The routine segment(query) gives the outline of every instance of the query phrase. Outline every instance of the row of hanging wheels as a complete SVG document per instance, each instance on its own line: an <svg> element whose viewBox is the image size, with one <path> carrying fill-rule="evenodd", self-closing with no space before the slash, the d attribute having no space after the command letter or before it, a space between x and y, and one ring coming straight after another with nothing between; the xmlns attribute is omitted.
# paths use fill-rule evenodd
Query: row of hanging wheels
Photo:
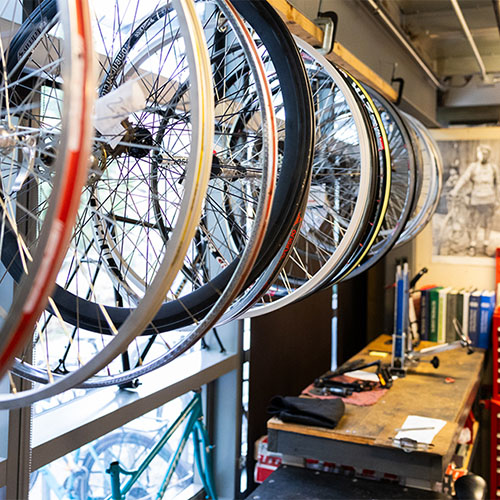
<svg viewBox="0 0 500 500"><path fill-rule="evenodd" d="M0 409L24 406L68 389L133 383L143 374L165 364L187 351L209 330L228 321L269 313L363 272L383 258L390 249L411 240L430 220L441 190L441 164L438 149L424 126L326 59L302 40L293 38L279 16L266 2L251 0L116 0L109 2L78 0L45 0L32 12L25 12L21 0L8 0L0 10L2 25L0 106L1 214L0 241L0 371L10 376L11 393L0 395Z"/></svg>

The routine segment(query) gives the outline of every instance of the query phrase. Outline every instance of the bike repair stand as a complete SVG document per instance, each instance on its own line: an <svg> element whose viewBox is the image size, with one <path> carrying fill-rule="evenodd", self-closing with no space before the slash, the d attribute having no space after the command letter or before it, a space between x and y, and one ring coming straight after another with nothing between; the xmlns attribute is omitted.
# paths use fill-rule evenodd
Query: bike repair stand
<svg viewBox="0 0 500 500"><path fill-rule="evenodd" d="M391 373L400 377L406 376L406 371L405 363L407 348L407 340L409 329L408 311L409 303L409 290L408 265L407 261L402 263L398 263L396 267L395 294L394 332L392 338L392 350Z"/></svg>
<svg viewBox="0 0 500 500"><path fill-rule="evenodd" d="M394 330L392 342L391 374L404 377L409 366L414 366L426 357L433 356L429 361L436 370L439 366L439 359L435 354L460 347L467 348L469 355L473 352L470 339L463 334L462 327L454 317L453 322L454 328L459 340L425 348L415 351L414 349L420 341L416 327L416 320L410 293L422 275L428 271L424 267L410 282L408 276L408 262L397 263L396 271L395 294L395 311Z"/></svg>

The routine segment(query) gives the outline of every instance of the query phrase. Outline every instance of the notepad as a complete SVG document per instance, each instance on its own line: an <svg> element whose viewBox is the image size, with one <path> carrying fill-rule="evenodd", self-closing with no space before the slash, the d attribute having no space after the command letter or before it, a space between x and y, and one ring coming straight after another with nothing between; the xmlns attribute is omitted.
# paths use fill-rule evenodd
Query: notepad
<svg viewBox="0 0 500 500"><path fill-rule="evenodd" d="M436 419L414 415L409 415L402 426L400 431L396 434L395 439L411 438L420 443L430 444L439 431L443 428L447 421L440 419Z"/></svg>

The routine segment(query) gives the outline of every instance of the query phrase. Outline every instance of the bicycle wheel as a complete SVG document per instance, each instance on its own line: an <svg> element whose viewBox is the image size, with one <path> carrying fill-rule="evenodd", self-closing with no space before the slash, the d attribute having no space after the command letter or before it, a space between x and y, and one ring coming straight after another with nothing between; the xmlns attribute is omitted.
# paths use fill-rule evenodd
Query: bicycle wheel
<svg viewBox="0 0 500 500"><path fill-rule="evenodd" d="M0 407L20 406L72 387L100 370L111 360L123 351L133 338L144 329L158 308L183 262L185 252L196 229L210 173L213 145L213 113L208 53L193 3L176 1L155 4L160 15L155 20L148 15L152 6L136 3L136 10L116 9L110 17L115 21L105 25L101 16L99 34L101 43L109 42L108 50L97 47L104 68L108 67L121 76L112 76L119 83L116 91L104 96L123 103L122 91L131 91L138 101L126 104L125 109L112 106L109 118L120 119L118 130L116 123L105 123L96 141L93 167L84 196L89 203L81 207L71 251L66 261L65 273L58 276L71 285L76 294L81 293L99 307L103 324L115 334L110 343L93 358L66 376L55 380L47 363L49 385L1 398ZM151 251L155 258L148 261L149 268L140 270L148 276L148 288L133 309L127 309L119 326L115 325L102 304L110 300L108 289L113 296L113 284L109 285L109 276L99 272L104 258L105 245L93 245L100 235L94 235L94 214L98 208L120 232L126 244L141 242L143 251ZM150 165L142 151L149 140L140 124L153 127L162 107L168 110L170 102L177 108L182 107L183 117L177 129L172 122L160 144L156 144L154 150L165 148L172 161L167 173L182 182L170 186L169 196L175 196L168 219L172 224L169 244L160 256L153 251L157 239L151 231L152 225L147 218L153 216L150 200L149 177L142 174L143 162ZM52 314L54 335L73 337L86 335L80 324L72 333L61 320L58 292L60 285L54 294L48 315ZM139 44L116 47L113 43L124 35L121 30L124 20L132 21L128 27L133 33L137 25L150 35L139 40ZM184 84L189 78L189 98L178 102L175 90ZM97 199L95 192L99 189L107 190L110 194ZM78 304L73 301L66 306L78 314ZM153 41L158 38L169 41L168 48ZM136 66L127 64L134 53L133 61L141 61ZM146 100L141 96L142 84L146 90ZM104 107L103 102L110 110L110 100L99 102ZM153 43L158 52L147 51ZM45 332L50 332L52 327L45 325ZM96 207L95 198L102 204Z"/></svg>
<svg viewBox="0 0 500 500"><path fill-rule="evenodd" d="M348 277L354 277L367 270L381 260L391 249L395 244L402 232L413 208L416 188L416 173L415 158L409 133L404 122L400 117L399 113L393 105L374 90L366 88L379 112L388 138L388 149L390 153L392 174L389 201L382 225L374 243L362 262Z"/></svg>
<svg viewBox="0 0 500 500"><path fill-rule="evenodd" d="M298 221L302 219L301 212L311 173L313 134L313 121L310 89L300 56L288 30L274 10L265 1L233 1L235 7L256 32L257 41L263 53L263 58L280 86L273 89L274 98L286 116L279 133L283 140L283 156L267 233L260 253L247 283L252 283L265 272L277 272L285 262L288 251L282 253L280 258L271 268L269 265L276 253L289 239L289 234L296 234ZM238 259L234 259L212 280L179 300L169 301L163 304L153 320L143 332L148 335L180 328L202 319L217 300L238 265ZM113 334L113 329L107 326L107 318L111 319L114 326L118 328L131 312L131 308L106 306L100 307L96 303L77 297L59 287L55 293L54 299L63 318L70 323L76 323L74 311L79 310L78 324L90 331Z"/></svg>
<svg viewBox="0 0 500 500"><path fill-rule="evenodd" d="M335 68L313 48L303 41L296 38L313 91L314 106L316 117L316 143L314 155L312 182L299 238L290 253L290 259L262 302L258 303L247 316L269 313L312 292L336 269L341 269L357 246L363 234L376 193L376 169L373 164L378 161L372 127L350 86L346 84ZM238 314L232 309L233 318Z"/></svg>
<svg viewBox="0 0 500 500"><path fill-rule="evenodd" d="M442 188L442 159L437 145L425 128L418 120L406 114L402 115L413 130L415 134L417 142L415 144L419 151L421 178L421 183L419 195L412 214L404 229L397 243L398 246L407 242L416 236L426 225L430 220L436 209L438 204Z"/></svg>
<svg viewBox="0 0 500 500"><path fill-rule="evenodd" d="M68 244L87 170L91 129L90 119L93 103L93 59L88 8L83 0L67 2L50 28L37 29L39 19L34 15L28 17L23 29L37 49L36 59L23 46L11 43L6 49L3 45L13 34L19 18L26 14L21 2L15 1L4 3L3 9L11 9L12 19L3 29L0 45L1 56L0 113L0 146L2 175L1 182L0 209L2 214L0 244L4 269L0 278L3 294L0 337L0 375L5 374L13 359L29 340L36 321L46 304ZM19 266L17 284L15 288L10 275L12 266ZM53 54L50 48L59 46L59 54Z"/></svg>
<svg viewBox="0 0 500 500"><path fill-rule="evenodd" d="M230 55L235 71L225 75L228 98L233 102L227 105L216 81L217 107L227 111L216 115L216 137L215 148L219 161L216 172L212 169L210 184L205 204L201 227L198 231L204 237L196 238L191 250L197 256L205 252L200 260L203 264L211 254L227 258L233 251L232 258L241 253L236 271L208 315L183 342L193 342L193 336L201 337L214 323L245 282L262 243L271 208L277 161L277 136L270 90L265 81L265 72L255 46L251 46L251 38L241 21L236 18L230 4L219 2L220 10L213 9L217 3L206 1L204 6L209 10L205 21L206 29L213 25L218 13L223 13L233 28L225 26L224 33L227 38L234 34L247 44L244 51L237 49L234 39L223 53ZM242 239L227 237L223 241L219 220L231 198L239 203L244 202L245 226L235 235ZM150 350L154 341L161 344L164 349L173 342L154 337L136 340L128 360L130 365L138 364L139 371L143 373L152 369L144 360L146 352L151 359ZM126 368L122 367L115 376L99 377L84 384L85 388L113 383L125 383L136 377L137 369L127 373L120 373ZM210 277L210 266L205 266L199 271L195 268L196 258L186 258L183 268L179 274L181 280L194 279L203 273ZM38 371L25 363L15 366L15 373L33 381L47 382L47 375L43 369ZM124 275L117 248L113 249L110 243L108 254L108 268L117 270ZM255 82L251 85L247 82L242 92L238 92L226 82L233 80L237 84L242 73L248 81L249 73L245 67L250 67ZM68 353L72 346L68 345L62 356L51 355L65 371L74 367L68 362ZM210 39L210 49L216 51L213 61L222 49ZM237 212L232 206L228 219L234 225ZM233 112L236 103L246 103L237 115ZM244 170L251 172L249 181L239 175ZM215 200L222 192L226 203ZM157 226L158 233L167 240L167 235ZM211 243L209 251L204 240L209 238ZM255 201L247 191L255 191ZM102 339L101 348L110 339ZM180 346L176 346L174 352L178 355ZM232 227L229 232L232 236L236 228ZM249 149L254 152L250 159L248 152ZM235 114L232 125L229 117ZM231 248L231 244L237 247L236 252ZM245 62L235 63L243 57ZM249 124L245 127L241 126L243 121ZM243 120L240 115L249 116ZM240 185L248 187L241 190ZM75 345L73 351L79 350ZM106 233L103 227L101 234ZM214 224L209 224L211 218ZM111 267L109 261L114 261Z"/></svg>
<svg viewBox="0 0 500 500"><path fill-rule="evenodd" d="M376 242L384 221L389 205L392 181L391 156L388 139L384 126L382 118L375 104L368 93L360 83L350 75L344 72L343 73L346 79L357 93L370 116L372 126L377 136L379 167L379 177L378 194L371 217L371 221L361 243L357 251L351 258L348 264L338 273L334 276L330 276L328 283L324 286L329 286L340 281L354 276L364 269L363 264L364 260L368 255L371 249Z"/></svg>
<svg viewBox="0 0 500 500"><path fill-rule="evenodd" d="M87 446L87 452L82 461L82 466L85 476L79 480L85 482L82 489L85 493L83 498L90 498L94 500L103 500L111 494L110 480L106 470L112 462L117 461L126 469L130 471L136 470L138 466L156 444L154 439L140 432L125 430L121 432L114 432L98 440L93 444ZM168 447L163 447L151 464L141 476L129 493L128 497L136 500L150 498L157 490L170 461L172 450ZM170 493L178 493L192 481L193 471L188 469L184 464L179 463L175 470Z"/></svg>
<svg viewBox="0 0 500 500"><path fill-rule="evenodd" d="M229 2L204 0L197 2L198 13L204 25L214 74L215 116L215 143L209 187L203 209L203 216L197 231L197 237L190 248L183 267L166 300L182 300L186 308L185 296L210 281L230 263L238 258L237 275L247 274L241 258L245 251L256 256L260 248L269 217L276 176L277 154L277 134L271 93L257 48L243 22ZM106 235L110 250L107 266L120 271L115 287L129 289L138 283L144 290L147 285L127 263L115 238L105 227L105 222L100 222L98 232ZM159 233L166 244L169 239L169 226L156 196L152 196ZM151 189L155 195L162 189L157 182L161 174L161 164L153 160L151 168ZM217 297L217 305L222 306L221 297ZM244 264L250 269L254 261ZM125 282L130 275L130 284Z"/></svg>

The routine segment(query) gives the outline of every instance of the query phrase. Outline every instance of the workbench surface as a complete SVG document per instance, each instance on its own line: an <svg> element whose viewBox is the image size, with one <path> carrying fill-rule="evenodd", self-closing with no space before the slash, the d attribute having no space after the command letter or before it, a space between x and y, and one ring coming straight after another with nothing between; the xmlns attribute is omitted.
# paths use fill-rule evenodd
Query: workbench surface
<svg viewBox="0 0 500 500"><path fill-rule="evenodd" d="M409 370L406 377L395 380L393 386L375 405L363 407L346 404L346 411L336 428L330 429L286 423L274 418L268 421L269 449L285 454L328 461L341 465L348 465L431 481L440 481L455 450L459 434L464 425L478 390L485 352L480 349L469 355L465 349L459 348L438 354L440 365L437 370L428 362L421 361L415 368ZM408 414L445 420L446 424L433 440L434 446L429 450L408 453L392 445L390 438L396 435L395 429L402 427ZM381 359L383 363L390 363L391 345L389 336L383 334L352 359L363 358L368 362ZM422 348L433 344L429 342L422 342ZM388 353L385 357L373 355L377 353ZM454 379L452 383L444 382L448 378Z"/></svg>

